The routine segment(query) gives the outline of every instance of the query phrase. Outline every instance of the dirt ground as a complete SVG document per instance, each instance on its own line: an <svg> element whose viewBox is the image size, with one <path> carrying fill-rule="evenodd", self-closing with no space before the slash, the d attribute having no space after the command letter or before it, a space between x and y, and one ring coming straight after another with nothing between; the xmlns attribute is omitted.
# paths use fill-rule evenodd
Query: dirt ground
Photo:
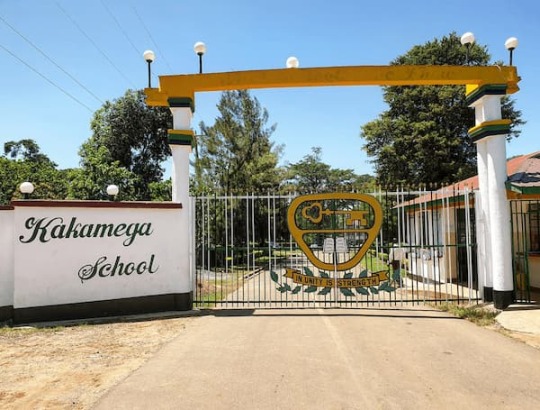
<svg viewBox="0 0 540 410"><path fill-rule="evenodd" d="M157 319L140 321L44 328L0 328L0 409L88 409L105 393L148 360L159 348L183 332L188 331L190 322L196 320L196 317ZM540 336L506 331L491 325L492 331L499 331L534 347L540 349Z"/></svg>
<svg viewBox="0 0 540 410"><path fill-rule="evenodd" d="M0 409L87 409L111 388L148 360L159 348L182 332L186 331L186 327L194 318L183 317L142 321L46 328L0 328Z"/></svg>

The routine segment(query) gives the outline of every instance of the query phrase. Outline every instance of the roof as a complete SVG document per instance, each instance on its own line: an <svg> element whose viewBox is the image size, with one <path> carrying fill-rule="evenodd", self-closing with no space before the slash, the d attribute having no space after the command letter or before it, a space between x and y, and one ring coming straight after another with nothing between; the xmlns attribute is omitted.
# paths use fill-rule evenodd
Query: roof
<svg viewBox="0 0 540 410"><path fill-rule="evenodd" d="M512 159L514 160L513 168L511 170L509 164L507 167L508 172L507 189L522 194L540 194L540 151Z"/></svg>
<svg viewBox="0 0 540 410"><path fill-rule="evenodd" d="M540 194L540 151L538 151L533 153L514 157L507 160L507 173L508 177L507 184L507 189L509 182L512 186L527 187L532 187L539 188L538 191ZM464 190L467 186L469 190L475 190L479 188L478 177L477 175L464 180L463 180L442 189L445 190Z"/></svg>
<svg viewBox="0 0 540 410"><path fill-rule="evenodd" d="M540 151L529 154L514 157L507 160L507 172L508 178L506 184L507 190L518 194L533 195L540 195ZM478 176L476 175L440 189L399 205L408 208L420 204L428 204L434 207L444 199L451 198L449 202L463 200L464 192L471 192L479 188Z"/></svg>

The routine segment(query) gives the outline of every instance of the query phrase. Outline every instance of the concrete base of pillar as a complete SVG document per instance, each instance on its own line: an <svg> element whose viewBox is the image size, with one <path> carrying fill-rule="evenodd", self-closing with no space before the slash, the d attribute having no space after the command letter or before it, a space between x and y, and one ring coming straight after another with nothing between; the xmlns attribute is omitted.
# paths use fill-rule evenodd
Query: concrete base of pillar
<svg viewBox="0 0 540 410"><path fill-rule="evenodd" d="M493 287L484 287L483 290L483 298L485 302L493 302Z"/></svg>
<svg viewBox="0 0 540 410"><path fill-rule="evenodd" d="M499 291L495 290L493 291L493 295L494 307L497 309L502 310L507 308L513 301L513 291Z"/></svg>

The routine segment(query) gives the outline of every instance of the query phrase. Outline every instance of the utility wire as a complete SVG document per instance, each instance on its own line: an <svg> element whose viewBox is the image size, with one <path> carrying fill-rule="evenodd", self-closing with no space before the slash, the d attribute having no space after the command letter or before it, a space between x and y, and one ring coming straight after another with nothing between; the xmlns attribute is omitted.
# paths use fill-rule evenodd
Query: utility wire
<svg viewBox="0 0 540 410"><path fill-rule="evenodd" d="M70 78L99 102L103 104L104 102L90 90L79 81L72 75L64 69L51 58L43 51L30 40L10 24L0 15L0 20L6 25L14 32L23 39L51 63L55 66Z"/></svg>
<svg viewBox="0 0 540 410"><path fill-rule="evenodd" d="M140 58L141 56L141 50L136 47L127 33L123 28L116 17L114 15L110 9L103 0L101 0L101 2L103 6L110 16L115 22L119 29L122 33L133 49L136 53L137 57ZM152 76L157 79L158 78L156 74L152 72Z"/></svg>
<svg viewBox="0 0 540 410"><path fill-rule="evenodd" d="M137 88L133 82L127 77L124 74L112 61L99 47L90 37L80 26L68 13L57 1L56 4L57 6L64 14L75 26L101 54L118 73L135 89Z"/></svg>
<svg viewBox="0 0 540 410"><path fill-rule="evenodd" d="M134 12L138 18L141 24L145 30L151 41L154 45L160 56L162 57L170 71L170 72L174 72L172 68L165 57L165 56L153 38L150 32L145 24L143 20L138 13L135 7L136 6L132 6Z"/></svg>
<svg viewBox="0 0 540 410"><path fill-rule="evenodd" d="M137 49L137 48L131 40L124 29L103 0L100 1L102 5L108 13L109 15L114 21L124 36L127 41L129 42L133 49L140 58L141 52L141 51Z"/></svg>
<svg viewBox="0 0 540 410"><path fill-rule="evenodd" d="M30 69L56 88L92 113L94 112L92 109L61 87L47 77L29 64L16 55L4 46L0 44L0 48L1 48L13 57Z"/></svg>

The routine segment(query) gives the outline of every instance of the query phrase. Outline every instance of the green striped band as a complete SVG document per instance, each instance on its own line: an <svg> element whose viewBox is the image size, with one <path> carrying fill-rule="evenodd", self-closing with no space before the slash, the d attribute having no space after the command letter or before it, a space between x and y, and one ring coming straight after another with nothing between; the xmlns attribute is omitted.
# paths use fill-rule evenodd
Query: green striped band
<svg viewBox="0 0 540 410"><path fill-rule="evenodd" d="M169 130L168 133L168 141L169 145L183 145L192 146L194 138L193 137L193 133L189 131L179 132L176 130Z"/></svg>
<svg viewBox="0 0 540 410"><path fill-rule="evenodd" d="M186 97L172 97L167 99L170 108L171 107L190 107L193 113L195 110L194 102L192 98Z"/></svg>
<svg viewBox="0 0 540 410"><path fill-rule="evenodd" d="M511 124L510 120L501 120L497 121L487 122L480 125L469 130L469 136L473 142L477 142L480 140L489 136L498 135L504 135L509 134Z"/></svg>
<svg viewBox="0 0 540 410"><path fill-rule="evenodd" d="M507 84L486 84L476 89L466 96L466 102L468 106L469 106L481 98L486 95L506 95L507 89Z"/></svg>

